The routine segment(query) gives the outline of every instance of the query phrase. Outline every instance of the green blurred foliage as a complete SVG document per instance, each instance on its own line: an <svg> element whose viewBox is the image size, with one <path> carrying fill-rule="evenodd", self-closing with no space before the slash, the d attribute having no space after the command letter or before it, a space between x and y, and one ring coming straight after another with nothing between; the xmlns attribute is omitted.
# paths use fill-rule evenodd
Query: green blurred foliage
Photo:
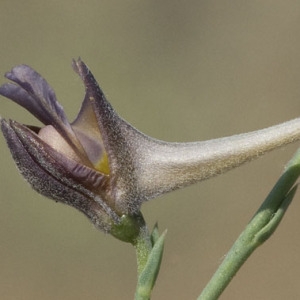
<svg viewBox="0 0 300 300"><path fill-rule="evenodd" d="M261 128L300 116L300 4L296 1L92 1L30 1L2 0L0 4L0 73L3 74L16 64L25 63L33 67L45 77L55 90L60 101L72 120L80 106L84 93L83 85L71 68L71 59L80 56L89 65L108 98L120 115L142 131L157 138L172 141L187 141L213 138ZM98 231L77 211L39 196L20 177L1 136L0 144L0 299L133 299L136 281L136 264L133 250L129 244L122 243ZM152 299L195 299L221 261L230 246L271 188L298 145L293 145L222 176L165 196L143 205L143 214L151 227L157 220L161 229L168 228L164 258ZM221 299L296 299L300 297L298 279L300 275L299 198L298 194L277 232L246 264L230 285ZM0 108L1 116L29 124L37 124L33 117L13 103L1 98Z"/></svg>

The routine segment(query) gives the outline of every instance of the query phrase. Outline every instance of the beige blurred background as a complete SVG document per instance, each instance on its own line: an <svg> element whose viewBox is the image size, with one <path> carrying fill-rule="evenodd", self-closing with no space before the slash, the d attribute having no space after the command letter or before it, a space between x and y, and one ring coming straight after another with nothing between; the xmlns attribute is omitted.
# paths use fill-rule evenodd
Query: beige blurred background
<svg viewBox="0 0 300 300"><path fill-rule="evenodd" d="M172 141L189 141L213 138L259 129L300 116L300 3L296 1L106 1L29 1L0 0L0 84L6 81L1 75L16 64L25 63L35 68L49 81L72 121L79 108L85 92L81 82L71 69L71 59L80 56L89 65L101 86L118 113L140 130L157 138ZM135 253L132 247L94 229L85 217L75 210L44 198L31 190L18 173L2 136L0 136L0 300L21 299L133 299L136 281ZM168 229L164 258L158 281L153 293L153 299L196 299L231 245L258 207L299 145L299 143L274 152L259 160L216 178L157 199L143 205L142 210L150 228L157 220L161 230ZM234 279L220 299L299 299L300 257L300 194L299 192L275 235L253 255ZM2 117L15 119L28 124L38 124L36 120L21 108L1 97L0 110Z"/></svg>

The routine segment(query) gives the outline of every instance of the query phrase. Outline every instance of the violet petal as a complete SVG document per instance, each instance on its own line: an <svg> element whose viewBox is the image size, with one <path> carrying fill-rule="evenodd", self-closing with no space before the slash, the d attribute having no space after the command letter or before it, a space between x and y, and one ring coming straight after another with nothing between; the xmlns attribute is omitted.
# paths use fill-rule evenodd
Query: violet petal
<svg viewBox="0 0 300 300"><path fill-rule="evenodd" d="M25 108L42 122L46 125L52 125L62 136L86 164L90 165L90 163L85 152L72 129L63 110L63 107L58 102L54 92L45 79L43 78L35 71L27 65L20 65L13 68L11 72L6 73L6 77L16 83L17 85L9 83L4 84L0 88L0 94L11 99L12 100Z"/></svg>
<svg viewBox="0 0 300 300"><path fill-rule="evenodd" d="M45 143L34 133L24 126L14 121L7 122L1 119L2 125L2 129L10 149L20 171L32 186L36 190L43 195L72 206L88 214L89 206L96 206L98 211L100 211L118 224L119 218L105 202L100 197L95 195L92 191L94 189L101 190L101 184L105 184L105 178L102 174L90 171L88 167L79 168L76 162L68 159ZM84 204L79 198L73 198L74 194L79 193L85 200ZM73 193L68 194L71 190ZM92 187L92 190L88 189Z"/></svg>

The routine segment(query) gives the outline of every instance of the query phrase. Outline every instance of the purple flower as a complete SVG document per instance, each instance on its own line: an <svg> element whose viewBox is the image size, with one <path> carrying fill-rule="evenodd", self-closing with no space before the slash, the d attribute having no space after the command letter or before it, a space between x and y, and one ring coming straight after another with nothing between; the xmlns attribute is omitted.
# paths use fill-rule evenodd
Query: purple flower
<svg viewBox="0 0 300 300"><path fill-rule="evenodd" d="M71 205L83 212L102 230L109 232L112 222L119 223L121 215L138 212L140 201L133 201L133 197L138 193L133 189L128 196L127 189L132 188L131 183L132 178L123 178L124 172L121 167L131 168L131 161L126 149L123 149L123 142L124 138L119 127L124 127L124 123L116 114L105 98L91 73L82 61L73 61L73 68L81 76L86 88L86 95L79 113L74 122L69 123L61 105L58 103L54 92L45 80L36 72L28 66L21 65L14 68L5 76L16 84L7 83L0 87L0 94L12 100L25 108L41 121L45 126L41 128L23 125L15 121L1 119L2 130L15 161L21 173L36 191L57 201Z"/></svg>
<svg viewBox="0 0 300 300"><path fill-rule="evenodd" d="M207 141L187 143L170 143L153 139L141 133L117 115L105 97L87 66L80 59L73 62L73 68L83 81L86 91L85 97L76 120L69 124L61 105L57 101L54 91L42 77L27 65L18 65L5 75L12 82L0 86L0 94L12 100L26 109L44 124L42 128L23 125L15 121L1 119L2 130L13 157L21 173L36 191L55 200L72 206L83 212L97 227L106 232L111 232L113 226L121 223L124 216L140 216L140 207L142 202L168 192L211 177L227 171L280 146L299 140L300 136L300 118L279 125L249 133Z"/></svg>

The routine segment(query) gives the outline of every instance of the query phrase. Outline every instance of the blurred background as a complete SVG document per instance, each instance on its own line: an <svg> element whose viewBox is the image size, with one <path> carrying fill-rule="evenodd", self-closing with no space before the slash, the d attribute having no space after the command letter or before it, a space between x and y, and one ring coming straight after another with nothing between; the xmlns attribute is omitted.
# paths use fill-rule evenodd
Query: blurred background
<svg viewBox="0 0 300 300"><path fill-rule="evenodd" d="M80 56L89 66L112 104L120 115L144 133L167 141L190 141L215 138L267 127L300 116L300 5L298 1L182 1L91 1L44 1L30 0L26 1L2 0L0 4L0 73L3 74L17 64L26 63L43 75L54 89L70 120L75 117L84 95L84 89L80 80L71 69L71 59ZM33 191L18 173L2 136L0 136L0 298L5 300L14 299L133 299L136 281L135 253L132 247L96 230L83 215L71 208L46 199ZM213 274L231 245L257 209L298 147L299 143L276 151L252 163L218 177L145 203L141 209L150 228L157 220L161 230L168 229L164 258L152 299L195 299ZM300 193L298 192L281 225L268 242L256 251L233 280L220 299L299 299L300 253ZM2 117L15 119L26 124L38 124L34 117L10 101L1 97L0 112ZM1 76L0 83L7 81Z"/></svg>

